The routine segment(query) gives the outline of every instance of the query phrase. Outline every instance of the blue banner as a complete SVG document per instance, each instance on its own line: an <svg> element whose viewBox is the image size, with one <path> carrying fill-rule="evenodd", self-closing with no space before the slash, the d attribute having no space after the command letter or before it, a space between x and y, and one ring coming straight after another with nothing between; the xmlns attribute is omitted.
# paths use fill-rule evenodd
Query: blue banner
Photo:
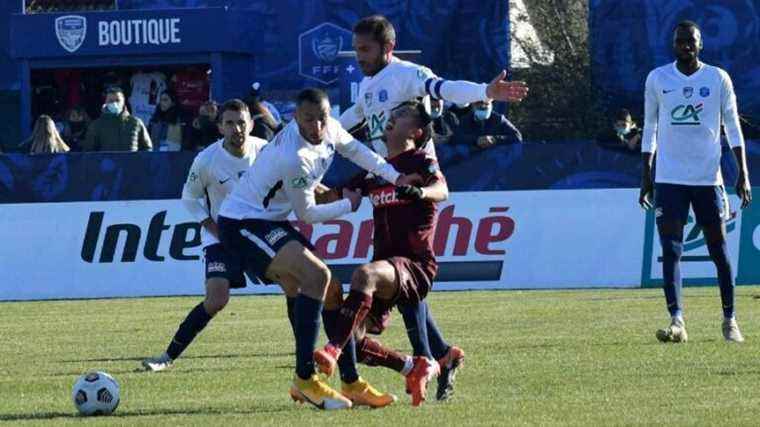
<svg viewBox="0 0 760 427"><path fill-rule="evenodd" d="M235 34L246 32L243 27L229 25L231 13L221 8L183 9L136 11L69 13L48 13L12 16L11 25L10 51L12 56L20 58L46 58L92 55L105 56L115 56L127 54L141 54L196 52L247 51L246 46L236 42ZM213 29L213 35L203 29Z"/></svg>
<svg viewBox="0 0 760 427"><path fill-rule="evenodd" d="M81 201L179 199L186 176L196 152L139 152L135 153L75 153L56 155L0 155L0 203L68 202ZM451 191L475 191L616 188L635 188L639 186L641 169L639 154L603 149L588 140L548 144L520 144L496 146L487 150L458 145L440 145L436 147L442 169L447 178ZM328 186L343 184L361 170L342 158L337 158L324 181ZM748 158L751 182L760 183L760 168L751 166L760 164L760 141L748 142ZM722 165L725 181L732 184L737 177L733 155L725 148Z"/></svg>
<svg viewBox="0 0 760 427"><path fill-rule="evenodd" d="M702 0L679 1L639 0L635 2L625 2L617 0L591 0L590 5L590 39L594 79L609 101L610 108L628 108L640 114L643 109L643 93L646 76L654 68L673 61L672 46L673 31L676 24L685 19L695 21L702 29L704 48L701 57L705 62L725 69L731 77L737 94L740 113L760 118L760 60L760 0L746 0L724 1Z"/></svg>

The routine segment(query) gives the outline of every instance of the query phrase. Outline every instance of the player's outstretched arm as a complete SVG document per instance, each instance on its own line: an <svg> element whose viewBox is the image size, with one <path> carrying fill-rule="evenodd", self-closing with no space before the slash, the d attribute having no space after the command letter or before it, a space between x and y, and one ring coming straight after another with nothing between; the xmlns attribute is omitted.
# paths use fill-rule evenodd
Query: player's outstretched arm
<svg viewBox="0 0 760 427"><path fill-rule="evenodd" d="M486 89L486 95L491 99L496 101L511 102L520 102L527 96L529 89L525 81L504 81L507 75L506 70L502 70L500 74L495 77L488 85Z"/></svg>

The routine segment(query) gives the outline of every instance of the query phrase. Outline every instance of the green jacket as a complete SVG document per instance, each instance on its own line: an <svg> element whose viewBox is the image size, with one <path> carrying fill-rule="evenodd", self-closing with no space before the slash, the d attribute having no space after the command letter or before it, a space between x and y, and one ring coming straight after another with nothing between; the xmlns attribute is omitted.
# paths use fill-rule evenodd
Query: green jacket
<svg viewBox="0 0 760 427"><path fill-rule="evenodd" d="M120 115L116 115L104 112L100 117L91 123L87 131L87 135L82 148L83 151L138 151L152 150L152 143L148 132L142 121L136 117L131 115L125 108Z"/></svg>

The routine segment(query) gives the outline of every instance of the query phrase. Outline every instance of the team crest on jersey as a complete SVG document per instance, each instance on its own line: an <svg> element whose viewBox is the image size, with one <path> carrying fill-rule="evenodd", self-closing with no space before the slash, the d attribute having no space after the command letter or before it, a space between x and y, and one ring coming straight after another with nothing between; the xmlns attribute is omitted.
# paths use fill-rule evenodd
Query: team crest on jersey
<svg viewBox="0 0 760 427"><path fill-rule="evenodd" d="M366 107L370 107L372 104L373 94L372 92L369 92L365 93L365 101Z"/></svg>
<svg viewBox="0 0 760 427"><path fill-rule="evenodd" d="M684 87L683 90L683 96L688 99L689 98L693 95L693 91L694 91L693 87Z"/></svg>
<svg viewBox="0 0 760 427"><path fill-rule="evenodd" d="M707 87L701 87L699 92L701 97L708 97L710 94L710 89Z"/></svg>
<svg viewBox="0 0 760 427"><path fill-rule="evenodd" d="M82 16L72 15L67 15L56 18L54 24L55 32L60 45L67 51L72 53L78 50L84 42L86 35L87 25L86 18Z"/></svg>
<svg viewBox="0 0 760 427"><path fill-rule="evenodd" d="M378 96L379 102L383 103L387 101L388 99L388 94L387 90L383 89L379 92Z"/></svg>

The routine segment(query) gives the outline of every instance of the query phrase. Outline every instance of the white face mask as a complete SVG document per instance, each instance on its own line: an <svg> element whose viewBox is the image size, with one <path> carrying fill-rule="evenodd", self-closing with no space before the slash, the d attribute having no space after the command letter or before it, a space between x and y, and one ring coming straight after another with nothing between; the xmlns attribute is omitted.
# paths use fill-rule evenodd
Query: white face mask
<svg viewBox="0 0 760 427"><path fill-rule="evenodd" d="M616 127L615 129L618 134L623 136L628 135L631 131L632 129L630 125L627 125L623 127Z"/></svg>
<svg viewBox="0 0 760 427"><path fill-rule="evenodd" d="M490 116L492 112L492 107L490 106L483 109L479 108L478 108L474 110L474 114L476 119L482 121L486 120L491 117Z"/></svg>
<svg viewBox="0 0 760 427"><path fill-rule="evenodd" d="M106 103L104 106L107 112L111 113L112 114L120 114L122 111L123 107L121 103L117 102L109 102L111 103Z"/></svg>

